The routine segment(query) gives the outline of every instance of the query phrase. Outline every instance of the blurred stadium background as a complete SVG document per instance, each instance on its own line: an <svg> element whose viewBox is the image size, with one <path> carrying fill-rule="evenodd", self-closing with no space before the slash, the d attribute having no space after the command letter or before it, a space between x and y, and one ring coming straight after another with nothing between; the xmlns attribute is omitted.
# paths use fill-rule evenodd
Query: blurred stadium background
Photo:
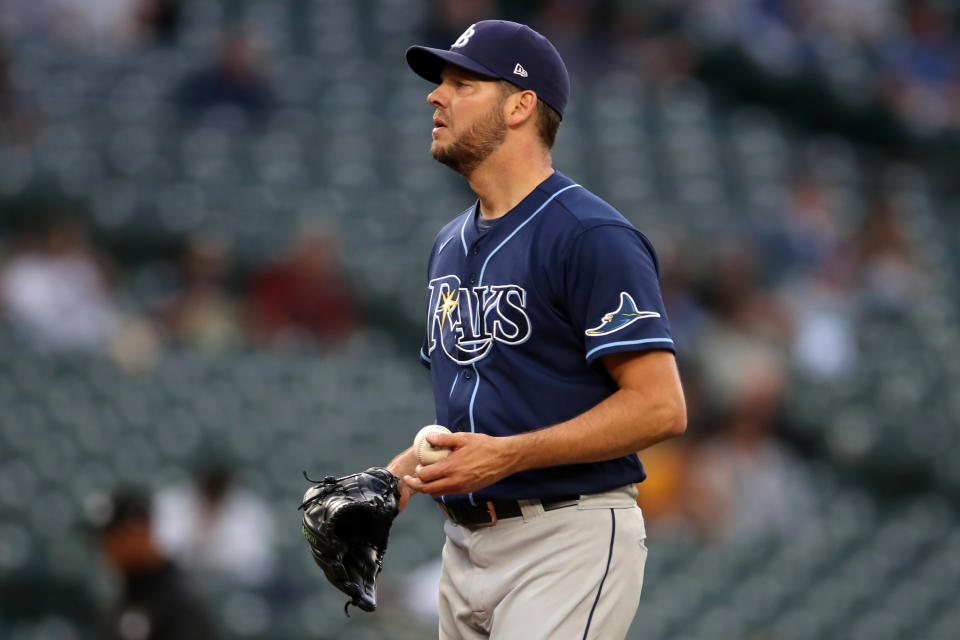
<svg viewBox="0 0 960 640"><path fill-rule="evenodd" d="M663 282L690 407L689 434L641 455L652 473L640 496L649 523L649 560L643 597L631 639L951 639L960 637L960 323L957 292L960 273L960 17L953 4L934 0L542 0L537 2L406 0L5 0L0 8L0 420L0 637L13 640L97 638L97 620L118 589L93 546L77 533L89 495L134 483L158 493L184 484L205 460L225 461L269 513L269 579L250 584L208 566L188 566L225 638L427 638L434 624L403 597L439 554L441 516L424 498L394 525L377 614L344 618L341 599L312 564L297 527L303 470L335 475L386 462L433 416L426 375L418 363L426 254L441 224L472 200L464 182L429 159L428 87L405 67L402 51L413 42L446 47L470 22L492 16L526 21L556 42L573 74L573 97L554 152L556 167L610 201L652 239L660 254Z"/></svg>

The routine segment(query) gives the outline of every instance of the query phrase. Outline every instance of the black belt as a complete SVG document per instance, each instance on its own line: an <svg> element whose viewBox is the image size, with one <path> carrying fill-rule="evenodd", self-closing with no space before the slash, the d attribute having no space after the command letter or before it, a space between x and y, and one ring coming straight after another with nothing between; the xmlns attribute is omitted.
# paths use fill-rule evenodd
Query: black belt
<svg viewBox="0 0 960 640"><path fill-rule="evenodd" d="M490 526L503 519L522 516L522 508L517 500L490 500L475 506L470 504L450 505L439 503L441 509L450 520L457 524L468 526ZM545 511L549 511L577 504L580 495L570 495L538 500Z"/></svg>

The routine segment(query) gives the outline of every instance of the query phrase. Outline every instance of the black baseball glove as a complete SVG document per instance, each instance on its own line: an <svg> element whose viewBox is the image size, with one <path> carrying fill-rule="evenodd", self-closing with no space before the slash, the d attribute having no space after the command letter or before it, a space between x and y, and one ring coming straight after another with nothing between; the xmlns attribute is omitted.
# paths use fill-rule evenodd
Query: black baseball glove
<svg viewBox="0 0 960 640"><path fill-rule="evenodd" d="M309 544L314 560L323 570L329 582L352 598L345 606L345 612L351 603L365 611L374 611L376 607L375 581L380 571L392 522L399 512L398 503L400 495L398 478L383 468L374 467L362 472L337 478L330 476L307 490L299 509L303 510L302 531Z"/></svg>

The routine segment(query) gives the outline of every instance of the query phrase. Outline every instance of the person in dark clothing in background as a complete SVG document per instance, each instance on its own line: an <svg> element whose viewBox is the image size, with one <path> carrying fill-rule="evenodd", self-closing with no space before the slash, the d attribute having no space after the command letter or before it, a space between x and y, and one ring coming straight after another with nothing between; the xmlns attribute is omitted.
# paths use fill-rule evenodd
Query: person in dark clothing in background
<svg viewBox="0 0 960 640"><path fill-rule="evenodd" d="M86 515L96 534L97 541L106 561L122 580L122 596L106 617L103 637L109 640L209 640L216 637L213 626L202 602L190 589L183 574L158 548L151 533L151 506L148 496L136 490L120 490L109 496L100 495L91 497L86 504Z"/></svg>
<svg viewBox="0 0 960 640"><path fill-rule="evenodd" d="M179 88L177 96L179 103L188 122L199 120L221 125L234 123L255 127L263 125L269 117L272 103L272 93L271 84L264 69L265 63L262 53L249 30L237 25L224 29L214 60L208 66L189 76Z"/></svg>

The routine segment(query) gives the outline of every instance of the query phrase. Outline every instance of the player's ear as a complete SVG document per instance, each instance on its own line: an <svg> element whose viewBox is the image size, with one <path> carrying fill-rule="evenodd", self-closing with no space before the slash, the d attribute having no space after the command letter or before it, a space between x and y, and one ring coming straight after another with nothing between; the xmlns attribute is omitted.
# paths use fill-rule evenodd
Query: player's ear
<svg viewBox="0 0 960 640"><path fill-rule="evenodd" d="M511 94L506 101L505 116L507 124L514 127L521 125L535 115L538 98L533 91L525 90Z"/></svg>

